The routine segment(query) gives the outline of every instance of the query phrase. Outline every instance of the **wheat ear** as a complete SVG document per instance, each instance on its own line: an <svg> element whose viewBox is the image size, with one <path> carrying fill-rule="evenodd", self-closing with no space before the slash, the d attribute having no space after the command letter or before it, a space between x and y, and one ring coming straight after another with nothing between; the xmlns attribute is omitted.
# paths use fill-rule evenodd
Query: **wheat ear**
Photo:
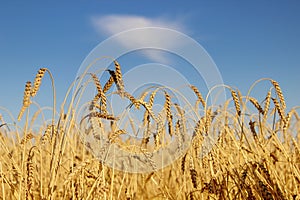
<svg viewBox="0 0 300 200"><path fill-rule="evenodd" d="M152 109L154 103L154 99L156 95L157 91L158 90L154 90L150 95L149 101L149 105Z"/></svg>
<svg viewBox="0 0 300 200"><path fill-rule="evenodd" d="M34 97L36 95L38 90L39 90L41 83L41 81L44 76L47 69L48 68L40 68L37 74L36 75L33 86L31 90L31 96Z"/></svg>
<svg viewBox="0 0 300 200"><path fill-rule="evenodd" d="M105 93L110 89L114 82L114 78L115 74L114 76L110 76L110 77L106 83L105 84L103 88L103 92Z"/></svg>
<svg viewBox="0 0 300 200"><path fill-rule="evenodd" d="M198 98L196 102L196 104L197 106L200 101L203 107L204 109L206 105L206 103L203 97L197 87L193 85L190 85L190 87L194 92Z"/></svg>
<svg viewBox="0 0 300 200"><path fill-rule="evenodd" d="M31 133L29 133L25 135L22 139L20 143L21 145L25 145L28 141L34 138L34 135Z"/></svg>
<svg viewBox="0 0 300 200"><path fill-rule="evenodd" d="M26 195L26 199L31 199L29 198L33 199L32 189L34 182L34 168L32 160L33 160L34 152L33 150L35 146L33 146L30 150L27 159L26 169L27 173L27 182ZM30 198L29 196L30 194Z"/></svg>
<svg viewBox="0 0 300 200"><path fill-rule="evenodd" d="M20 121L26 109L27 108L28 108L31 102L30 99L31 86L31 82L29 81L27 81L25 87L25 89L23 99L23 103L22 107L18 116L18 121Z"/></svg>
<svg viewBox="0 0 300 200"><path fill-rule="evenodd" d="M101 112L106 113L107 113L107 99L105 94L103 90L102 91L102 87L99 80L95 74L91 74L92 77L95 85L97 89L97 93L92 101L92 105L96 105L96 103L99 99L100 97L101 101Z"/></svg>
<svg viewBox="0 0 300 200"><path fill-rule="evenodd" d="M264 119L268 118L267 117L268 112L270 107L271 95L271 89L267 94L266 99L265 97L264 112Z"/></svg>
<svg viewBox="0 0 300 200"><path fill-rule="evenodd" d="M44 134L41 139L42 145L45 145L48 140L51 144L51 139L50 141L52 129L52 125L47 125L47 127L44 133Z"/></svg>
<svg viewBox="0 0 300 200"><path fill-rule="evenodd" d="M273 98L272 99L272 100L279 115L281 119L285 124L286 122L286 120L284 110L282 110L282 108L279 103L277 99Z"/></svg>
<svg viewBox="0 0 300 200"><path fill-rule="evenodd" d="M140 108L140 104L139 103L134 96L133 97L130 93L126 92L123 92L124 97L125 97L130 100L131 103L138 109Z"/></svg>
<svg viewBox="0 0 300 200"><path fill-rule="evenodd" d="M164 108L166 109L166 113L167 117L168 127L169 135L172 136L173 134L173 121L172 123L173 117L171 111L171 101L170 96L166 91L165 94L165 101Z"/></svg>
<svg viewBox="0 0 300 200"><path fill-rule="evenodd" d="M94 117L101 118L109 120L118 120L118 118L114 116L109 114L105 114L98 112L93 112L87 115L89 117Z"/></svg>
<svg viewBox="0 0 300 200"><path fill-rule="evenodd" d="M235 106L236 110L236 111L239 117L241 114L241 110L239 100L235 91L233 90L231 90L231 94L234 101Z"/></svg>
<svg viewBox="0 0 300 200"><path fill-rule="evenodd" d="M149 143L150 139L150 116L148 111L146 110L144 113L143 121L144 125L145 127L146 125L146 129L144 133L142 141L142 145L145 146Z"/></svg>
<svg viewBox="0 0 300 200"><path fill-rule="evenodd" d="M285 118L285 120L283 126L283 132L287 133L286 132L289 126L292 114L293 111L289 111L291 112L288 112Z"/></svg>
<svg viewBox="0 0 300 200"><path fill-rule="evenodd" d="M254 98L250 97L249 99L250 101L256 108L259 112L259 113L264 114L264 111L258 101Z"/></svg>
<svg viewBox="0 0 300 200"><path fill-rule="evenodd" d="M116 83L119 91L122 92L124 91L124 85L122 77L121 67L117 61L115 60L114 62L115 66L115 70L116 80L117 82Z"/></svg>
<svg viewBox="0 0 300 200"><path fill-rule="evenodd" d="M113 132L113 134L109 135L109 141L112 143L116 141L114 140L120 136L120 135L125 134L126 134L126 131L122 129L120 130L116 130L118 131Z"/></svg>
<svg viewBox="0 0 300 200"><path fill-rule="evenodd" d="M256 141L257 139L257 133L255 129L255 123L257 122L250 120L249 123L250 129L253 136Z"/></svg>
<svg viewBox="0 0 300 200"><path fill-rule="evenodd" d="M271 80L271 82L274 87L277 94L279 98L280 102L281 105L283 110L287 109L286 108L286 105L283 94L282 95L282 91L277 81L273 80Z"/></svg>
<svg viewBox="0 0 300 200"><path fill-rule="evenodd" d="M194 158L190 157L190 163L189 167L191 179L192 183L194 188L197 189L197 171L195 169L193 159Z"/></svg>
<svg viewBox="0 0 300 200"><path fill-rule="evenodd" d="M211 127L212 117L212 111L210 107L208 110L207 108L205 119L205 129L207 135L209 133L210 125Z"/></svg>

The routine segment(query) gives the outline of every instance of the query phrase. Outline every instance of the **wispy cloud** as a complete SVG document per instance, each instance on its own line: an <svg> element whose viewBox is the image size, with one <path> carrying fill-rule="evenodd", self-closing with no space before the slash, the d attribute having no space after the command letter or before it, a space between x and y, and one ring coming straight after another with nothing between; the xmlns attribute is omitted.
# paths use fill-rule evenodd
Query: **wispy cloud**
<svg viewBox="0 0 300 200"><path fill-rule="evenodd" d="M143 16L129 15L107 15L105 16L95 16L91 18L92 25L98 33L103 34L110 36L127 30L140 28L153 27L167 28L172 29L183 32L186 32L186 29L183 24L181 20L168 19L163 17L153 18L148 18ZM146 46L152 43L152 44L156 42L162 44L166 39L167 35L162 34L155 37L155 42L148 32L143 32L143 35L138 35L138 32L133 32L130 36L118 38L118 42L122 45L127 48L131 48L133 44L141 46ZM144 53L147 57L157 62L166 62L166 59L158 52L149 51ZM173 42L170 42L170 38L168 38L168 43L163 44L167 48L173 48L178 42L175 37Z"/></svg>

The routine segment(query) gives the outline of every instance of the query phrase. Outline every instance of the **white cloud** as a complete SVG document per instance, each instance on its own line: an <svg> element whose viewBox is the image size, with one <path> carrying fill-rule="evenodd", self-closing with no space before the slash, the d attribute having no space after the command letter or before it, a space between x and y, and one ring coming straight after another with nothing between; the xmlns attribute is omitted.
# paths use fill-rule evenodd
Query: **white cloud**
<svg viewBox="0 0 300 200"><path fill-rule="evenodd" d="M184 27L180 20L169 20L165 18L149 18L141 16L131 15L107 15L105 16L92 17L91 20L93 26L98 33L103 34L110 36L127 30L140 28L153 27L167 28L172 29L183 32L187 32ZM145 46L152 43L152 44L156 42L162 44L168 36L162 34L157 36L153 42L153 37L151 37L145 33L142 36L137 33L132 34L128 37L124 38L120 37L118 41L120 44L127 48L132 47L133 42L141 46ZM159 52L155 51L149 51L144 53L148 58L152 59L157 62L168 62ZM176 41L170 42L170 38L168 38L169 43L165 43L166 48L171 48L180 42Z"/></svg>
<svg viewBox="0 0 300 200"><path fill-rule="evenodd" d="M160 27L174 29L180 31L184 29L182 24L179 22L168 20L165 18L148 18L140 16L132 15L108 15L106 16L98 17L94 17L92 18L92 22L97 31L102 32L109 34L114 34L130 29L140 28L147 27Z"/></svg>

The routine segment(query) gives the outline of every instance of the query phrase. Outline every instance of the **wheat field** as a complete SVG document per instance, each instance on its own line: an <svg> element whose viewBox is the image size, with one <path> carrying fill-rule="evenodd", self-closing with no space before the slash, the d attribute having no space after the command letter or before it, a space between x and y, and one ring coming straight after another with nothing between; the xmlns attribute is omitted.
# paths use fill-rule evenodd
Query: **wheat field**
<svg viewBox="0 0 300 200"><path fill-rule="evenodd" d="M99 80L96 73L87 73L81 76L89 77L89 83L93 84L97 92L93 99L86 103L86 114L79 123L76 119L76 99L80 98L80 87L76 96L70 96L72 85L65 96L71 98L70 102L64 101L57 110L54 82L50 69L44 68L39 70L33 82L28 81L25 86L24 95L18 119L24 121L24 125L20 128L16 122L1 117L0 136L0 199L165 199L293 199L300 199L300 123L297 107L288 111L282 91L277 81L270 79L262 79L255 82L245 96L239 90L229 86L223 86L231 95L225 103L219 107L210 106L205 97L196 86L188 85L195 98L195 102L190 102L192 109L180 105L174 101L174 97L167 88L149 88L136 97L126 91L126 84L123 80L120 64L114 60L114 70L106 70L109 80ZM94 144L86 142L78 132L83 130L86 136L96 140L102 136L107 139L108 145L115 144L129 153L143 152L153 170L145 173L134 173L107 166L92 150ZM141 123L143 138L139 140L129 136L129 131L119 126L120 117L114 114L108 100L113 94L129 101L129 109L142 112ZM38 117L42 113L42 109L37 110L31 118L28 113L33 104L34 97L38 95L40 86L44 78L50 78L52 83L53 103L53 117L34 131L33 125ZM177 138L180 146L186 134L191 136L190 144L177 159L167 166L159 167L151 153L158 151L166 146L173 138ZM262 102L248 94L259 81L270 86ZM217 135L217 139L208 154L202 154L204 139ZM163 104L159 115L152 109L158 97ZM194 119L189 119L185 114L192 111L195 115ZM186 121L192 121L191 125L186 125ZM134 130L134 123L129 130Z"/></svg>

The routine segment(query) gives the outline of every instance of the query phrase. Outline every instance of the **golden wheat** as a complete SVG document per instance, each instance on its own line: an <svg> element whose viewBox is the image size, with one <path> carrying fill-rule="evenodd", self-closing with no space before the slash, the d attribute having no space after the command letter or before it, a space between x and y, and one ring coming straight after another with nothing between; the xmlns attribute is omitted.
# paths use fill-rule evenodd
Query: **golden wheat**
<svg viewBox="0 0 300 200"><path fill-rule="evenodd" d="M195 170L193 158L191 156L189 162L190 163L189 167L191 180L192 184L195 189L197 189L197 171Z"/></svg>
<svg viewBox="0 0 300 200"><path fill-rule="evenodd" d="M271 82L273 85L278 96L283 110L287 109L286 108L286 105L283 94L282 95L282 91L277 81L273 80L271 80Z"/></svg>
<svg viewBox="0 0 300 200"><path fill-rule="evenodd" d="M22 129L20 124L10 123L4 115L0 127L0 199L7 199L298 199L300 192L299 153L299 139L300 119L296 108L289 110L285 116L285 102L279 97L283 94L277 82L272 83L278 98L272 98L272 88L269 90L263 106L253 97L248 98L249 105L242 102L242 94L237 90L231 90L232 98L218 108L204 106L204 110L200 111L191 104L183 105L176 103L169 93L161 88L148 88L137 98L124 90L123 94L134 106L140 106L142 110L132 109L140 114L141 124L126 121L114 112L114 106L106 113L101 112L101 98L101 86L100 81L96 75L92 76L98 94L95 106L98 110L93 110L85 116L80 116L77 124L76 103L69 105L69 109L65 111L68 106L63 103L58 114L60 118L47 125L48 119L43 119L41 126L35 127L36 114L32 118L28 113ZM141 158L136 164L129 159L129 165L141 164L150 167L151 171L144 173L133 173L116 169L107 163L122 165L117 159L121 154L111 158L106 155L111 143L115 143L124 151L132 153L132 158ZM172 163L160 169L164 162L163 156L158 164L156 156L167 151L170 146L173 154L173 139L180 144L174 151L182 153ZM109 95L121 95L118 91L107 94L113 83L117 84L123 77L117 79L116 72L122 68L116 65L116 71L112 71L110 78L103 88L102 93ZM30 81L25 88L23 106L29 108L32 88ZM158 103L163 102L158 113L153 113L155 99ZM256 108L260 115L248 108L251 102ZM195 101L202 104L197 94L196 86L193 90L197 97ZM241 107L246 111L245 116L241 117ZM140 133L144 136L140 139L133 134ZM235 108L237 114L231 114L232 108ZM276 120L277 112L281 119ZM217 136L216 142L210 140ZM125 156L124 170L127 160ZM233 98L234 105L230 107ZM105 143L100 139L106 138ZM78 133L82 130L83 135ZM270 104L271 99L274 104Z"/></svg>
<svg viewBox="0 0 300 200"><path fill-rule="evenodd" d="M198 99L196 102L196 106L200 101L201 103L203 108L207 107L206 106L206 103L200 92L196 86L192 85L190 85L190 87L194 92L196 95Z"/></svg>
<svg viewBox="0 0 300 200"><path fill-rule="evenodd" d="M286 120L284 110L282 110L282 108L279 103L277 99L273 98L272 99L272 100L279 115L282 121L285 123Z"/></svg>
<svg viewBox="0 0 300 200"><path fill-rule="evenodd" d="M42 79L44 76L47 69L48 68L40 68L35 78L33 86L31 89L31 93L30 93L33 98L37 93L38 89L39 90L41 83Z"/></svg>
<svg viewBox="0 0 300 200"><path fill-rule="evenodd" d="M240 104L238 97L235 91L233 90L231 90L231 94L234 101L235 106L237 114L239 117L241 115L241 111Z"/></svg>
<svg viewBox="0 0 300 200"><path fill-rule="evenodd" d="M173 117L171 111L171 103L170 96L166 91L165 94L165 101L164 108L166 109L166 113L167 117L168 127L169 135L172 136L173 134L173 121L172 123Z"/></svg>
<svg viewBox="0 0 300 200"><path fill-rule="evenodd" d="M27 158L26 171L27 169L27 180L26 178L27 183L26 198L27 199L33 199L32 188L33 188L34 180L34 174L33 170L34 172L33 160L32 162L34 153L33 149L36 147L34 146L30 149L29 154Z"/></svg>
<svg viewBox="0 0 300 200"><path fill-rule="evenodd" d="M251 97L249 99L250 101L256 108L259 112L259 113L264 114L264 111L261 106L255 98Z"/></svg>
<svg viewBox="0 0 300 200"><path fill-rule="evenodd" d="M264 119L268 118L267 117L270 106L271 96L271 89L267 94L266 98L265 99L264 110L263 114L264 112Z"/></svg>
<svg viewBox="0 0 300 200"><path fill-rule="evenodd" d="M116 80L116 84L118 88L119 91L122 92L124 91L124 85L122 77L121 67L117 61L116 60L114 61L115 67L115 72Z"/></svg>
<svg viewBox="0 0 300 200"><path fill-rule="evenodd" d="M27 81L25 87L25 89L23 99L23 105L19 113L18 117L18 121L20 121L25 111L29 106L31 102L30 99L31 86L31 82L29 81Z"/></svg>
<svg viewBox="0 0 300 200"><path fill-rule="evenodd" d="M114 82L114 78L115 74L114 76L110 76L110 77L106 83L105 84L103 88L103 92L106 93L108 93L106 92L110 89Z"/></svg>

